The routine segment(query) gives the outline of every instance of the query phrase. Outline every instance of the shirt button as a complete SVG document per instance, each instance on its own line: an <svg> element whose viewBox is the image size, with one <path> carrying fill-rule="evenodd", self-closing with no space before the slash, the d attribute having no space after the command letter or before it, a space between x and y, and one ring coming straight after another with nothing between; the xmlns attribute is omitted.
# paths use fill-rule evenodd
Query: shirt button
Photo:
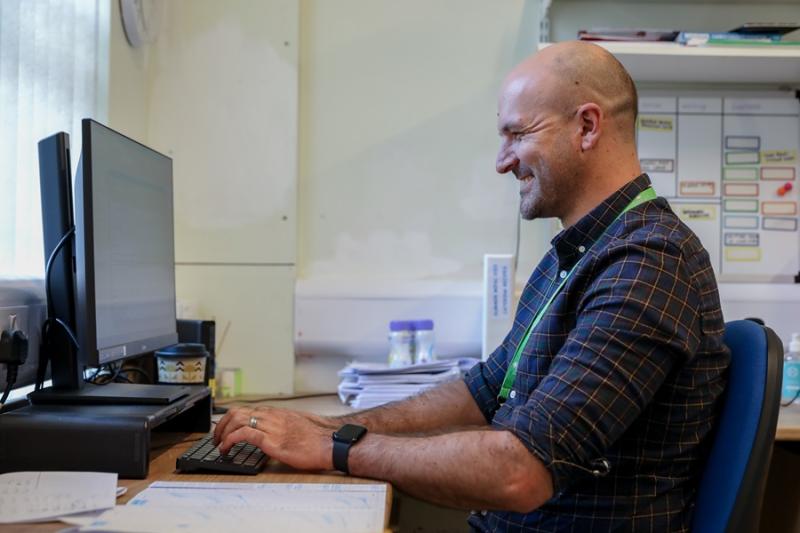
<svg viewBox="0 0 800 533"><path fill-rule="evenodd" d="M516 397L516 392L517 391L513 390L511 391L510 392L509 397L513 399Z"/></svg>
<svg viewBox="0 0 800 533"><path fill-rule="evenodd" d="M581 253L584 253L586 250L585 246L582 245L578 247L578 251Z"/></svg>
<svg viewBox="0 0 800 533"><path fill-rule="evenodd" d="M562 270L559 275L561 279L562 279L566 278L567 274L568 273L564 270Z"/></svg>

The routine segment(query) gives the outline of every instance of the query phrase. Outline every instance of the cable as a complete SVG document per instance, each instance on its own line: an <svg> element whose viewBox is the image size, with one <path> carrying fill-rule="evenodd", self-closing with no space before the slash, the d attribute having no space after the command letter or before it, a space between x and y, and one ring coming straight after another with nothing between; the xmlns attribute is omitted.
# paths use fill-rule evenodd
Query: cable
<svg viewBox="0 0 800 533"><path fill-rule="evenodd" d="M10 330L3 329L0 335L0 363L5 364L6 370L6 388L0 400L0 410L4 406L17 379L19 366L26 362L28 354L28 339L22 330L16 329L15 322L12 318Z"/></svg>
<svg viewBox="0 0 800 533"><path fill-rule="evenodd" d="M42 325L41 342L41 347L39 357L39 365L37 369L37 376L34 387L37 391L42 388L51 352L51 345L50 347L52 323L60 326L67 335L75 348L76 351L79 350L79 344L75 335L69 326L64 321L59 318L53 317L48 317ZM48 295L48 306L50 303L50 298Z"/></svg>
<svg viewBox="0 0 800 533"><path fill-rule="evenodd" d="M106 366L101 364L101 365L97 367L96 371L94 373L90 378L84 380L86 381L86 382L94 384L97 377L98 377L105 367Z"/></svg>
<svg viewBox="0 0 800 533"><path fill-rule="evenodd" d="M799 391L797 391L792 399L784 403L780 403L782 407L787 407L794 403L800 396L800 389L797 390Z"/></svg>
<svg viewBox="0 0 800 533"><path fill-rule="evenodd" d="M75 233L75 227L73 224L65 233L54 248L47 260L45 270L45 286L47 310L47 318L42 327L42 337L41 342L42 350L40 350L39 361L34 389L38 391L42 388L47 369L51 356L51 351L49 348L50 339L48 335L49 329L49 325L53 320L62 327L64 331L68 334L74 345L76 350L78 350L78 343L76 338L70 327L60 319L55 316L55 308L51 293L51 276L52 266L56 258L69 240Z"/></svg>
<svg viewBox="0 0 800 533"><path fill-rule="evenodd" d="M16 382L18 374L18 365L14 364L7 364L6 369L6 379L7 383L6 388L0 400L0 411L1 411L7 400L13 387Z"/></svg>
<svg viewBox="0 0 800 533"><path fill-rule="evenodd" d="M149 373L142 369L137 367L129 367L122 370L123 373L132 372L137 373L143 376L148 383L153 383L152 378Z"/></svg>
<svg viewBox="0 0 800 533"><path fill-rule="evenodd" d="M75 227L71 226L59 241L47 260L45 272L45 286L48 310L48 318L52 318L55 313L53 307L53 303L50 296L51 292L50 287L50 274L53 263L57 255L64 246L68 240L75 232Z"/></svg>
<svg viewBox="0 0 800 533"><path fill-rule="evenodd" d="M69 326L62 320L58 318L47 318L43 326L43 330L45 333L49 333L50 324L54 323L60 326L64 332L68 335L72 343L76 350L80 348L75 334ZM48 328L45 331L44 328Z"/></svg>
<svg viewBox="0 0 800 533"><path fill-rule="evenodd" d="M515 274L518 270L519 256L520 251L521 229L521 223L522 217L520 212L518 210L518 215L516 218L515 246L514 259L514 263L513 265ZM512 280L512 288L515 284L515 280Z"/></svg>
<svg viewBox="0 0 800 533"><path fill-rule="evenodd" d="M121 370L121 365L115 368L113 364L101 365L95 373L87 382L96 385L103 386L116 381ZM102 370L106 370L108 374L102 374Z"/></svg>

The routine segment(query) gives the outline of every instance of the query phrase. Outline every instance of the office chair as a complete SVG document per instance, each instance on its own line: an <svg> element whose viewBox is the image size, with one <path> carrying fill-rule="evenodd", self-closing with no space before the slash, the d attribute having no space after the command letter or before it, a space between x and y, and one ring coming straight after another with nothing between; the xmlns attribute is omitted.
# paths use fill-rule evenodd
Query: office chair
<svg viewBox="0 0 800 533"><path fill-rule="evenodd" d="M758 531L761 507L768 473L780 404L783 357L783 346L777 335L769 328L748 320L739 320L726 323L724 341L731 351L727 390L723 399L721 413L706 464L702 473L694 510L692 530L697 533L733 533Z"/></svg>

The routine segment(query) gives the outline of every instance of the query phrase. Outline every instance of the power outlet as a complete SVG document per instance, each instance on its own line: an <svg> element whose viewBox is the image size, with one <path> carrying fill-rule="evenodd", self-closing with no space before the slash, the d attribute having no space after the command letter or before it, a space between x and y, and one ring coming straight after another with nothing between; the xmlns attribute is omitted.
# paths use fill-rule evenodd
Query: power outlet
<svg viewBox="0 0 800 533"><path fill-rule="evenodd" d="M0 307L0 328L4 330L8 330L12 329L12 325L15 326L14 329L22 330L28 337L32 332L30 316L31 307L25 306L15 306L13 307Z"/></svg>
<svg viewBox="0 0 800 533"><path fill-rule="evenodd" d="M0 307L0 329L10 329L12 316L16 316L16 329L20 330L28 337L28 355L26 363L19 368L19 374L17 380L17 384L28 384L33 383L38 365L38 351L40 340L40 329L46 313L45 305L41 304L23 305ZM5 385L6 375L4 365L0 365L0 393Z"/></svg>

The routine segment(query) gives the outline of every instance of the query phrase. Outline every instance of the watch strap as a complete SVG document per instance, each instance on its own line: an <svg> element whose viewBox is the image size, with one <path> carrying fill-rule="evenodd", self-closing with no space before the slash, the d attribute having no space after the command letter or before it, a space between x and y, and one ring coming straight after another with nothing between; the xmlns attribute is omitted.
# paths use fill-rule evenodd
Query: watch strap
<svg viewBox="0 0 800 533"><path fill-rule="evenodd" d="M335 469L343 472L349 474L348 462L349 450L353 443L351 442L341 441L334 438L333 441L333 465Z"/></svg>

